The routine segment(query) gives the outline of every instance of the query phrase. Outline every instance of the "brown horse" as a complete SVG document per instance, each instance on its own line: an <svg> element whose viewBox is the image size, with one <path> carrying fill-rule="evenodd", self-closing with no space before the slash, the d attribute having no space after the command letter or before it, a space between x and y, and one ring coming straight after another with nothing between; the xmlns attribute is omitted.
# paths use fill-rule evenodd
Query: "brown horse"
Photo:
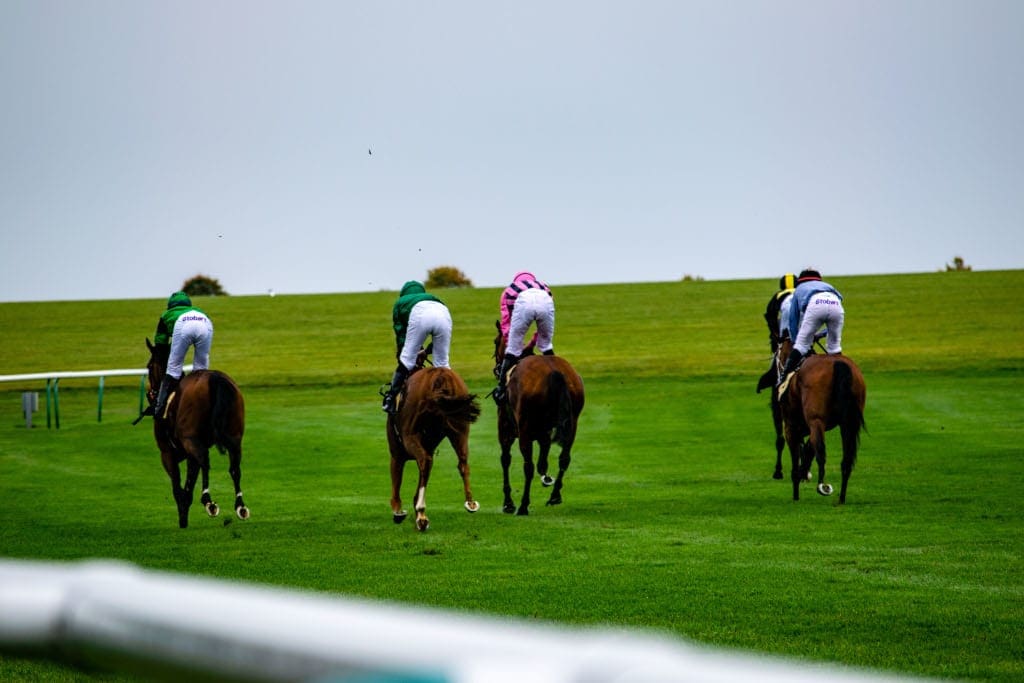
<svg viewBox="0 0 1024 683"><path fill-rule="evenodd" d="M799 486L801 481L809 477L811 464L816 460L818 467L817 493L826 496L831 495L833 488L824 481L826 456L825 433L838 426L840 430L843 455L841 465L842 480L839 503L845 503L848 483L856 460L861 430L865 425L863 414L866 395L866 386L860 368L849 358L840 354L832 355L817 354L807 357L782 390L779 400L783 418L785 436L790 452L792 465L793 501L799 500ZM780 350L783 360L788 357L792 342L786 340Z"/></svg>
<svg viewBox="0 0 1024 683"><path fill-rule="evenodd" d="M565 473L571 463L571 451L576 435L578 419L584 405L583 381L570 363L564 358L553 355L534 355L529 347L511 371L507 384L507 399L499 405L498 434L503 472L504 513L529 515L531 482L534 476L533 443L537 442L539 449L536 470L543 486L554 486L546 505L556 505L562 502L561 492ZM518 437L526 481L518 510L512 499L509 473L512 445ZM559 468L556 478L548 476L548 458L552 441L560 445ZM495 374L500 369L506 346L499 329L495 342Z"/></svg>
<svg viewBox="0 0 1024 683"><path fill-rule="evenodd" d="M408 515L402 507L400 491L405 463L414 459L420 472L414 503L417 530L426 531L430 523L426 513L425 493L432 467L434 454L441 441L447 439L454 449L458 459L457 465L463 481L466 511L473 513L479 510L479 503L474 500L470 489L469 446L469 426L479 418L480 408L475 395L471 394L462 378L450 368L421 368L425 354L421 351L420 362L410 375L399 397L397 411L387 417L387 436L391 458L390 465L392 484L391 504L394 522L399 525Z"/></svg>
<svg viewBox="0 0 1024 683"><path fill-rule="evenodd" d="M244 402L239 388L229 376L220 371L198 370L183 377L175 393L168 401L166 416L154 416L154 435L161 454L163 467L171 479L172 493L178 509L179 527L186 528L197 475L202 474L201 501L210 517L219 515L219 508L209 494L209 448L214 445L221 453L228 452L229 470L235 489L235 512L239 519L249 519L250 513L244 502L240 484L241 476L242 440L244 432ZM165 373L169 347L153 345L146 339L151 356L147 365L149 386L148 395L151 411L156 399L157 391ZM181 481L180 464L186 460L187 472L184 486Z"/></svg>

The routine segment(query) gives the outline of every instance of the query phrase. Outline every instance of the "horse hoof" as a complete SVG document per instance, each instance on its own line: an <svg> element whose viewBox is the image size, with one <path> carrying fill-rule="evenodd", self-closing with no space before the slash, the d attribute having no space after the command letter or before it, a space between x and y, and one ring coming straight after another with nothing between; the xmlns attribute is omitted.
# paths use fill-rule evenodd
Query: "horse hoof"
<svg viewBox="0 0 1024 683"><path fill-rule="evenodd" d="M528 508L524 507L521 507L517 510L516 515L519 516L528 516L529 512Z"/></svg>
<svg viewBox="0 0 1024 683"><path fill-rule="evenodd" d="M554 479L548 475L541 475L541 482L544 487L549 487L554 484Z"/></svg>
<svg viewBox="0 0 1024 683"><path fill-rule="evenodd" d="M249 509L245 506L238 506L235 511L238 518L242 520L246 520L250 518L250 513Z"/></svg>
<svg viewBox="0 0 1024 683"><path fill-rule="evenodd" d="M553 496L546 503L547 506L552 506L561 504L562 500L560 496L557 497Z"/></svg>
<svg viewBox="0 0 1024 683"><path fill-rule="evenodd" d="M468 512L473 513L477 512L480 507L479 503L476 501L465 501L465 507Z"/></svg>
<svg viewBox="0 0 1024 683"><path fill-rule="evenodd" d="M219 508L217 504L211 501L205 505L206 512L210 517L214 517L218 516L219 512Z"/></svg>
<svg viewBox="0 0 1024 683"><path fill-rule="evenodd" d="M503 512L506 514L512 514L516 512L515 505L510 503L503 506Z"/></svg>
<svg viewBox="0 0 1024 683"><path fill-rule="evenodd" d="M403 510L397 513L393 513L393 521L396 525L402 523L406 519L407 515L406 511Z"/></svg>
<svg viewBox="0 0 1024 683"><path fill-rule="evenodd" d="M421 532L426 532L429 528L430 524L428 519L424 518L417 520L417 529Z"/></svg>
<svg viewBox="0 0 1024 683"><path fill-rule="evenodd" d="M817 491L820 495L825 496L830 496L833 492L833 487L828 484L822 483L817 485Z"/></svg>
<svg viewBox="0 0 1024 683"><path fill-rule="evenodd" d="M780 480L784 478L783 472L779 471L775 471L773 475L773 479L778 480Z"/></svg>

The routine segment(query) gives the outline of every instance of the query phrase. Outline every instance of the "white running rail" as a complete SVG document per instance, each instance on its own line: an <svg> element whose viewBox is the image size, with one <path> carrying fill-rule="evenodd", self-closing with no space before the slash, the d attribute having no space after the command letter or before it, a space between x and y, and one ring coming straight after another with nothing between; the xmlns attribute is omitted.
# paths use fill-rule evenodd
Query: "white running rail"
<svg viewBox="0 0 1024 683"><path fill-rule="evenodd" d="M509 683L714 682L757 681L761 683L868 683L906 679L881 673L799 663L696 646L674 638L641 631L560 628L529 622L469 615L146 570L124 563L101 561L68 564L0 560L0 652L50 657L159 678L204 676L220 680L271 681L386 681L408 683Z"/></svg>

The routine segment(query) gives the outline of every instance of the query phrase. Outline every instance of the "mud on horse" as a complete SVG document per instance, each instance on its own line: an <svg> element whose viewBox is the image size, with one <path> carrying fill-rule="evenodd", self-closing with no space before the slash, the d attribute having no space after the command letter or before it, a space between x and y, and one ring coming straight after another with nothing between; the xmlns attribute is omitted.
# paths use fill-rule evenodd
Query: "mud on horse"
<svg viewBox="0 0 1024 683"><path fill-rule="evenodd" d="M250 512L244 502L240 486L241 476L242 442L244 431L244 400L236 383L225 373L213 370L199 370L183 377L163 416L154 416L154 436L160 451L163 466L171 480L172 492L177 506L179 527L188 527L189 509L193 501L195 484L200 472L202 476L201 502L210 517L219 515L219 507L212 499L209 489L209 448L214 447L228 455L229 471L235 490L235 514L242 520L250 518ZM167 347L154 345L145 339L151 355L147 365L149 409L144 414L152 414L157 392L166 369ZM186 477L183 485L181 478L180 463L186 461Z"/></svg>

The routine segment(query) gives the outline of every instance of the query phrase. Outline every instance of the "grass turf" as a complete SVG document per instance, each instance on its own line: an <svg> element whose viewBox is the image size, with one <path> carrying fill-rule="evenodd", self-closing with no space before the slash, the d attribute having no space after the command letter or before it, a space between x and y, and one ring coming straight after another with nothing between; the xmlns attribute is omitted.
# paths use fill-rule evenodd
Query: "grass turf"
<svg viewBox="0 0 1024 683"><path fill-rule="evenodd" d="M207 519L195 505L189 530L178 530L168 483L159 463L149 424L130 427L137 408L137 379L107 380L103 422L96 423L96 380L61 381L62 430L24 429L19 392L39 386L0 385L0 548L7 557L62 560L110 556L153 568L555 622L645 627L720 646L930 676L1000 681L1024 677L1022 548L1021 455L1024 374L1023 271L833 278L846 297L845 352L859 362L868 381L867 431L843 508L805 488L800 503L791 502L789 481L772 481L773 439L766 397L752 391L769 358L761 314L775 283L746 281L557 287L556 349L577 364L589 391L561 507L544 507L541 489L528 519L503 515L493 404L487 403L471 438L472 484L483 509L471 516L461 508L461 485L450 448L442 446L426 497L432 528L424 535L390 522L387 454L376 387L391 376L393 347L388 326L393 293L208 299L200 302L216 322L213 363L236 377L246 393L247 413L243 487L253 520ZM160 301L0 304L0 345L25 350L0 359L0 374L142 366ZM489 390L497 290L443 291L455 318L452 363L479 394ZM56 666L3 657L0 678L59 680L97 677ZM222 505L231 498L225 460L216 455L210 486ZM829 433L829 480L838 480L839 435ZM523 475L516 458L512 485L517 496ZM408 464L405 498L413 494Z"/></svg>

